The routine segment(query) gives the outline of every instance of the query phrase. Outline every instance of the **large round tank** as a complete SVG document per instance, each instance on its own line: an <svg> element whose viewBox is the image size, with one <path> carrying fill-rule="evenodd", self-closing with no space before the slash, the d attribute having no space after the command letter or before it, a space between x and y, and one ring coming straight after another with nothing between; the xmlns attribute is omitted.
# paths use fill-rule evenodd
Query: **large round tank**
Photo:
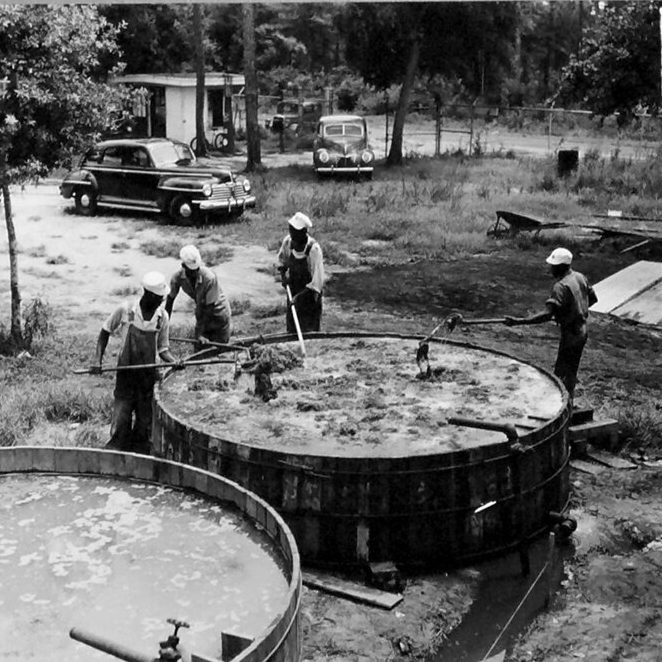
<svg viewBox="0 0 662 662"><path fill-rule="evenodd" d="M232 659L237 662L298 662L302 650L299 611L301 588L300 562L295 540L280 516L266 502L240 486L217 475L187 465L130 453L74 448L16 447L0 449L0 622L0 658L79 661L106 660L108 656L78 642L103 642L153 658L158 657L159 645L173 631L166 619L184 619L191 627L178 632L184 650L210 662Z"/></svg>
<svg viewBox="0 0 662 662"><path fill-rule="evenodd" d="M432 341L430 348L431 376L422 380L414 359L420 338L390 334L333 333L306 335L306 363L271 375L277 397L266 402L253 395L253 377L245 374L234 380L232 365L200 367L168 375L156 391L153 441L156 453L227 476L263 497L280 512L293 531L304 561L324 565L388 561L404 565L452 566L508 550L546 530L549 512L564 509L569 495L567 431L570 409L567 394L560 382L548 372L509 355L460 342ZM289 356L297 351L297 340L285 335L259 339Z"/></svg>

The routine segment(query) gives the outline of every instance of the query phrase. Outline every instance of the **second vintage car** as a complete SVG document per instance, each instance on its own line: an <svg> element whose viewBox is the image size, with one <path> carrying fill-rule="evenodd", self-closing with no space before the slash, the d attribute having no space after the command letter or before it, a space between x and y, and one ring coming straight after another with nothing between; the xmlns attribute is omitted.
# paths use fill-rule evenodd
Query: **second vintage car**
<svg viewBox="0 0 662 662"><path fill-rule="evenodd" d="M102 141L88 150L82 158L78 168L67 175L60 186L61 196L74 199L76 212L82 215L93 215L99 206L162 213L171 217L176 223L189 224L206 220L208 216L237 217L246 209L254 207L256 202L249 180L234 173L220 162L209 159L198 159L187 144L163 138L140 138Z"/></svg>
<svg viewBox="0 0 662 662"><path fill-rule="evenodd" d="M355 115L331 115L321 117L318 123L313 146L313 156L314 168L318 176L338 174L346 174L371 178L374 168L374 153L368 142L368 133L366 121L363 117Z"/></svg>

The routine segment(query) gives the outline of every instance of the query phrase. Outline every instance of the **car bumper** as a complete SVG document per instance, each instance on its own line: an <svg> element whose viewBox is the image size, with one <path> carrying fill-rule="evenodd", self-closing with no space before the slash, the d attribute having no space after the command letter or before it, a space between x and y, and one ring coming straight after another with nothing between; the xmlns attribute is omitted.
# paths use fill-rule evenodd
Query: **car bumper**
<svg viewBox="0 0 662 662"><path fill-rule="evenodd" d="M239 209L254 208L256 204L256 200L255 196L251 195L238 200L234 199L224 200L192 200L193 204L199 205L199 210L204 211L229 212Z"/></svg>
<svg viewBox="0 0 662 662"><path fill-rule="evenodd" d="M373 172L374 168L373 166L359 166L355 165L353 166L315 166L316 172L323 173L369 173Z"/></svg>

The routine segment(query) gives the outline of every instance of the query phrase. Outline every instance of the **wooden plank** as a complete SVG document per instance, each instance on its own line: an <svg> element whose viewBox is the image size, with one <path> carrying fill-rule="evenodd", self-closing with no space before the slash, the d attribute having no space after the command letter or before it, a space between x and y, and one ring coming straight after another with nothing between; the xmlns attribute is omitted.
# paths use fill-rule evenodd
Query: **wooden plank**
<svg viewBox="0 0 662 662"><path fill-rule="evenodd" d="M570 425L577 425L589 422L593 420L594 412L592 408L587 407L581 408L573 409L571 414Z"/></svg>
<svg viewBox="0 0 662 662"><path fill-rule="evenodd" d="M303 571L303 584L310 588L323 591L332 595L383 609L390 610L404 599L402 594L396 594L369 587L331 576L309 571Z"/></svg>
<svg viewBox="0 0 662 662"><path fill-rule="evenodd" d="M586 456L592 460L615 469L631 469L636 468L636 464L628 460L592 447L586 451Z"/></svg>
<svg viewBox="0 0 662 662"><path fill-rule="evenodd" d="M656 326L662 326L662 280L639 293L633 298L612 310L610 314L640 323Z"/></svg>
<svg viewBox="0 0 662 662"><path fill-rule="evenodd" d="M605 466L600 464L596 464L578 459L571 459L569 463L571 468L580 471L584 473L588 473L592 475L597 475L601 473L606 470Z"/></svg>
<svg viewBox="0 0 662 662"><path fill-rule="evenodd" d="M662 279L662 263L647 261L639 261L599 282L594 287L599 300L591 307L590 311L608 313L627 302Z"/></svg>

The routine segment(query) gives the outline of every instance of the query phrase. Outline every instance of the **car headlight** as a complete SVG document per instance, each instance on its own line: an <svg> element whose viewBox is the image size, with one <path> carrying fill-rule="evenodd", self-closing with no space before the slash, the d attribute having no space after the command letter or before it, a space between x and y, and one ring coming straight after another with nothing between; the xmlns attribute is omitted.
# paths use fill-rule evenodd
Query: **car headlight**
<svg viewBox="0 0 662 662"><path fill-rule="evenodd" d="M373 156L372 152L368 151L364 151L361 156L361 160L366 164L371 162L373 160Z"/></svg>
<svg viewBox="0 0 662 662"><path fill-rule="evenodd" d="M242 183L245 192L248 193L251 191L251 185L249 180L248 179L244 179Z"/></svg>
<svg viewBox="0 0 662 662"><path fill-rule="evenodd" d="M202 192L205 197L209 197L212 195L213 189L212 185L209 183L205 183L202 188Z"/></svg>
<svg viewBox="0 0 662 662"><path fill-rule="evenodd" d="M329 155L328 151L327 151L323 149L318 152L318 158L321 163L328 163L330 159L330 155Z"/></svg>

